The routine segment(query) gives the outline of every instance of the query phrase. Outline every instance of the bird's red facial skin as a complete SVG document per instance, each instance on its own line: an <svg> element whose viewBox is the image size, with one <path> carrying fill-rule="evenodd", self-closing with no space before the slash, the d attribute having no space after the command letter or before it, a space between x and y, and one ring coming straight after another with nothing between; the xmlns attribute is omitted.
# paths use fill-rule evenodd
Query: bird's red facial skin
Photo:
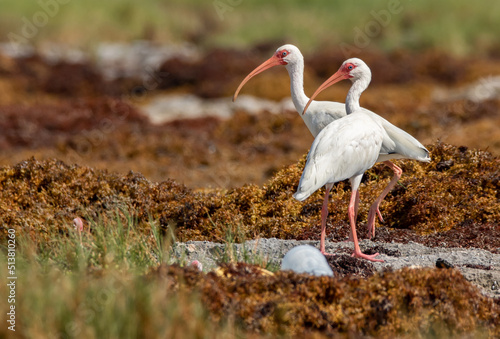
<svg viewBox="0 0 500 339"><path fill-rule="evenodd" d="M282 59L284 58L290 54L290 52L288 50L284 49L276 52L275 57L278 58L279 61L281 65L287 65L288 63L284 60Z"/></svg>
<svg viewBox="0 0 500 339"><path fill-rule="evenodd" d="M352 78L353 76L349 73L353 70L357 67L357 66L352 63L346 63L348 64L344 65L344 72L346 73L347 77Z"/></svg>

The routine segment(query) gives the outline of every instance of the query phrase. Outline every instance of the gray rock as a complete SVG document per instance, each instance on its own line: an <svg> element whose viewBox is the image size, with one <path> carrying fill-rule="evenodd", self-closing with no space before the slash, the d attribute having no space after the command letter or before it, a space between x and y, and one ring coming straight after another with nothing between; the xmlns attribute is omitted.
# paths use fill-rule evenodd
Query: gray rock
<svg viewBox="0 0 500 339"><path fill-rule="evenodd" d="M334 276L333 272L323 254L315 247L308 245L300 245L287 252L282 261L281 268L283 270L291 270L298 273L306 273L317 276Z"/></svg>

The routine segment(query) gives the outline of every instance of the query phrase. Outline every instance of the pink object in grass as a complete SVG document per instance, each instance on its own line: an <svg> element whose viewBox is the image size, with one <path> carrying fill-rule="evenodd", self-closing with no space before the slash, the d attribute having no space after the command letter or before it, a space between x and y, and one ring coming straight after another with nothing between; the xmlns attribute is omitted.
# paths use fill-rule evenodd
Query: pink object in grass
<svg viewBox="0 0 500 339"><path fill-rule="evenodd" d="M196 267L199 271L202 271L203 268L201 263L197 260L193 260L190 264L190 266Z"/></svg>
<svg viewBox="0 0 500 339"><path fill-rule="evenodd" d="M75 229L76 230L80 232L83 231L83 225L84 227L83 220L79 217L77 217L73 219L73 225Z"/></svg>

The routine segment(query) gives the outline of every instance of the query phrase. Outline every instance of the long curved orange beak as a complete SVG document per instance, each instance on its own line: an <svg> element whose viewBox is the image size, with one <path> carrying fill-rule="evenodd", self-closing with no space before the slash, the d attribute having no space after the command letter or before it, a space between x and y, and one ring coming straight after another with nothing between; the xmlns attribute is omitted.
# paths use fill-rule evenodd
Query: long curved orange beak
<svg viewBox="0 0 500 339"><path fill-rule="evenodd" d="M302 113L302 116L307 110L307 109L316 96L321 92L332 85L342 80L347 79L349 78L348 74L346 74L343 70L339 70L328 79L321 85L318 88L314 93L306 105Z"/></svg>
<svg viewBox="0 0 500 339"><path fill-rule="evenodd" d="M253 70L240 84L237 89L233 97L232 101L234 102L236 99L241 89L245 84L247 82L254 76L272 67L282 64L280 59L274 55L272 57Z"/></svg>

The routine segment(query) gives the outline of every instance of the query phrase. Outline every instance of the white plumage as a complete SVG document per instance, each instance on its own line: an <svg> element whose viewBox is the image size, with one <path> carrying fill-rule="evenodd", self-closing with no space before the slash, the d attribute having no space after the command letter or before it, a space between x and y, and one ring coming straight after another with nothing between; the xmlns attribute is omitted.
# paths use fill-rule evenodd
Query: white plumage
<svg viewBox="0 0 500 339"><path fill-rule="evenodd" d="M298 201L303 201L318 189L329 183L335 183L347 179L361 177L365 171L374 165L379 155L383 140L387 135L381 125L362 110L354 114L348 115L341 119L333 121L320 132L312 144L307 160L297 191L294 196ZM356 185L353 190L357 189Z"/></svg>

